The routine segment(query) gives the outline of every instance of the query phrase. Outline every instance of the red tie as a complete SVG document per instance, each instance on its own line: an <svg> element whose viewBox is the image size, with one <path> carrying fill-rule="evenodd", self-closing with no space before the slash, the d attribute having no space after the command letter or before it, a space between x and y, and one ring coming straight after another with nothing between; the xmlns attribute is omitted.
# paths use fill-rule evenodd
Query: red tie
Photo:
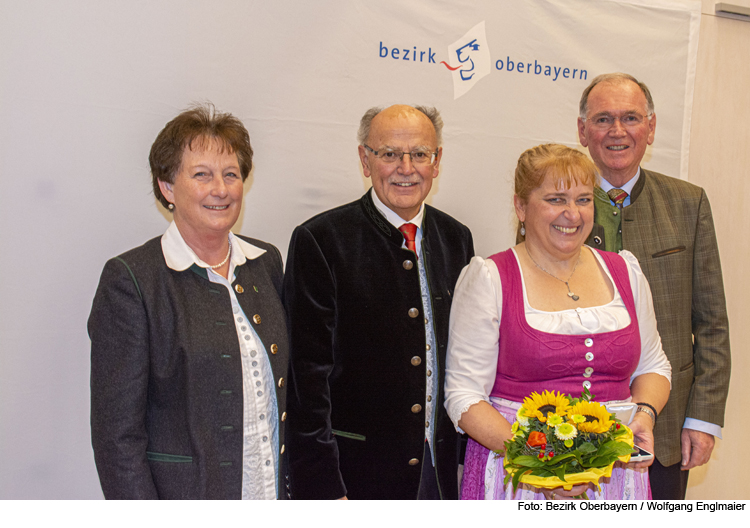
<svg viewBox="0 0 750 528"><path fill-rule="evenodd" d="M404 236L407 249L411 250L416 254L416 250L415 239L417 231L417 226L411 223L405 223L398 229Z"/></svg>

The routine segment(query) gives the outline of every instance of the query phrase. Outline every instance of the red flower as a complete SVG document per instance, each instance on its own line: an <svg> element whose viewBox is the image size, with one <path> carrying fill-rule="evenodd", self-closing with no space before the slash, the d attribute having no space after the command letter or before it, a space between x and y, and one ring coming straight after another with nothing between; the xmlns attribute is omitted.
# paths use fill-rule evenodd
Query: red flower
<svg viewBox="0 0 750 528"><path fill-rule="evenodd" d="M540 447L544 448L547 443L546 435L543 432L534 431L529 434L529 439L528 437L527 444L531 447Z"/></svg>

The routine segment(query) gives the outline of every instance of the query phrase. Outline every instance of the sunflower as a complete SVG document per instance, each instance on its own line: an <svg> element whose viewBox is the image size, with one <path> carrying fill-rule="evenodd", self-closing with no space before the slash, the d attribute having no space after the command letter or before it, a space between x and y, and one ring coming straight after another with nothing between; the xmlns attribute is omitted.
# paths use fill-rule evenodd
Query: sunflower
<svg viewBox="0 0 750 528"><path fill-rule="evenodd" d="M562 416L567 415L570 401L566 396L560 393L545 391L541 395L535 392L525 398L521 409L525 409L524 412L526 416L538 418L543 423L547 421L547 414L552 413Z"/></svg>
<svg viewBox="0 0 750 528"><path fill-rule="evenodd" d="M578 430L582 432L595 433L603 433L607 432L614 422L611 420L611 416L606 407L596 402L578 401L570 410L570 415L580 415L585 417L585 421L577 424Z"/></svg>

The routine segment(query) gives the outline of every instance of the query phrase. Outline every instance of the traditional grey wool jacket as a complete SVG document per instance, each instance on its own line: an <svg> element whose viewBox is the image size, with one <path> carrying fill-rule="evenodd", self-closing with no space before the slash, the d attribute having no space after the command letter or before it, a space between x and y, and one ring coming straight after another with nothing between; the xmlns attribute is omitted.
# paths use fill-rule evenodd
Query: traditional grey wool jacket
<svg viewBox="0 0 750 528"><path fill-rule="evenodd" d="M651 288L658 329L664 350L672 366L672 387L667 404L659 415L654 432L656 457L664 467L681 461L680 434L686 418L692 418L723 427L731 364L728 322L719 254L710 205L704 190L696 185L641 168L641 174L631 193L631 205L624 207L621 213L611 204L596 202L596 218L604 214L607 220L619 216L623 248L636 255ZM587 243L593 247L618 250L613 242L605 239L603 227L596 223Z"/></svg>
<svg viewBox="0 0 750 528"><path fill-rule="evenodd" d="M91 340L91 428L95 460L105 498L118 499L241 499L243 460L243 384L240 351L229 293L223 286L209 282L206 270L195 265L182 272L167 267L159 238L154 239L105 263L88 323ZM288 352L286 318L280 298L283 272L280 254L274 246L258 240L241 237L267 252L236 267L233 285L242 308L266 348L273 373L279 416L279 496L286 497L284 438Z"/></svg>
<svg viewBox="0 0 750 528"><path fill-rule="evenodd" d="M473 243L469 229L444 213L425 204L422 228L422 251L428 279L434 321L425 321L418 269L414 253L403 248L404 236L377 211L369 192L359 200L318 215L296 228L291 240L284 286L284 300L290 320L291 351L288 440L292 498L309 499L361 498L372 499L417 499L424 457L426 420L424 405L427 373L425 324L434 324L438 364L438 396L433 446L438 484L442 498L457 499L458 436L444 408L444 373L450 309L454 287L460 273L473 255Z"/></svg>

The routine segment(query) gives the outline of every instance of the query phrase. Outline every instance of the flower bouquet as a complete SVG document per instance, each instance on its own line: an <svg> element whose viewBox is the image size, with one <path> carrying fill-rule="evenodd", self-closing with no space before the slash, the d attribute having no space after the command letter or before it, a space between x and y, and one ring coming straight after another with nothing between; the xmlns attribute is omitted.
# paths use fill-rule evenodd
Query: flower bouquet
<svg viewBox="0 0 750 528"><path fill-rule="evenodd" d="M610 476L615 462L619 460L628 463L633 446L633 433L602 405L592 400L592 395L586 387L580 398L573 398L560 393L544 391L541 395L535 392L526 398L516 414L516 419L511 428L514 437L505 442L504 467L506 471L505 486L511 479L515 492L520 482L541 488L553 488L561 486L568 491L576 484L592 483L598 485L600 478Z"/></svg>

